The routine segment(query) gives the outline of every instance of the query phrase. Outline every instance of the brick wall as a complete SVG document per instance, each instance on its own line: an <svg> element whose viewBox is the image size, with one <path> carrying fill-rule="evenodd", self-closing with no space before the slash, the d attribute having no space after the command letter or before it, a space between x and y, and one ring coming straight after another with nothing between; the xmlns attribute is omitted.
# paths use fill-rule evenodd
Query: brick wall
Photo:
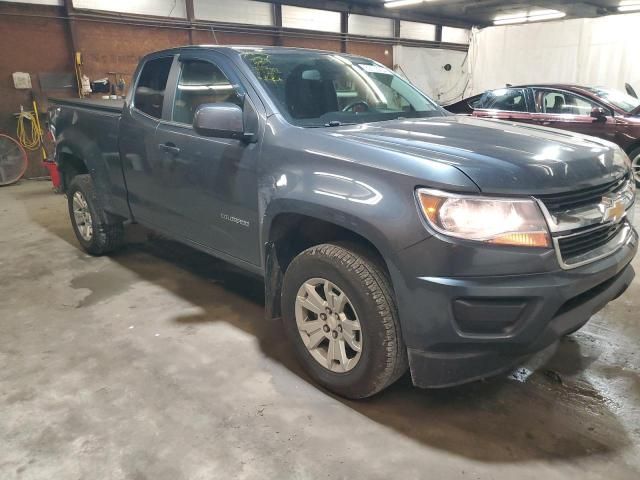
<svg viewBox="0 0 640 480"><path fill-rule="evenodd" d="M40 89L38 72L73 72L72 50L66 21L62 19L63 11L59 8L34 5L16 4L1 2L0 10L0 131L15 137L16 123L13 113L19 111L21 105L31 111L31 96L29 90L16 90L13 86L12 73L17 71L30 73L34 92L43 109L46 108L45 96ZM42 158L40 152L29 152L29 166L26 175L30 177L45 175L46 171L40 164ZM65 96L65 91L55 92L61 96Z"/></svg>
<svg viewBox="0 0 640 480"><path fill-rule="evenodd" d="M68 21L63 8L1 2L0 7L0 123L0 131L15 137L16 122L12 114L18 111L21 103L30 109L30 96L28 91L15 90L10 73L22 71L31 73L34 92L43 110L47 107L46 96L63 97L74 96L75 92L68 90L43 92L40 88L38 73L74 73L73 52ZM83 72L92 80L109 76L109 71L122 74L128 86L139 59L147 53L171 47L189 44L190 38L188 29L123 24L79 18L74 20L76 41L83 58ZM192 31L193 44L223 44L274 45L278 43L275 35L262 33L255 34L223 32L201 29ZM393 67L392 46L354 41L347 44L347 52L371 57L390 67ZM341 51L341 41L328 38L310 38L287 32L280 41L285 46ZM40 152L29 152L30 164L26 177L34 177L48 174L40 165L41 157Z"/></svg>

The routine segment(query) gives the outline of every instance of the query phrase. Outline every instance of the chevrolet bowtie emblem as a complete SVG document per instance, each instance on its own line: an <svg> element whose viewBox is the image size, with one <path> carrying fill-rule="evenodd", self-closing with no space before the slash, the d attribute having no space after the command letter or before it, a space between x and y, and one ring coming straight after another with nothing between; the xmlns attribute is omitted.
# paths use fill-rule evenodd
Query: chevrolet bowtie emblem
<svg viewBox="0 0 640 480"><path fill-rule="evenodd" d="M618 198L604 196L602 199L603 213L602 223L611 222L617 222L622 219L625 213L625 205L622 199Z"/></svg>

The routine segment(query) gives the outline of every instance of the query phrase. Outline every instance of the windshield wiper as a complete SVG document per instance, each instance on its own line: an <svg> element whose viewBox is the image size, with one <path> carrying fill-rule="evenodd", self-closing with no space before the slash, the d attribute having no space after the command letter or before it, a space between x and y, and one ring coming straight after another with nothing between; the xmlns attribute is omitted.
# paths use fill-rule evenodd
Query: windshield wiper
<svg viewBox="0 0 640 480"><path fill-rule="evenodd" d="M342 122L337 120L333 120L326 123L323 125L326 127L336 127L349 125L353 125L356 123Z"/></svg>

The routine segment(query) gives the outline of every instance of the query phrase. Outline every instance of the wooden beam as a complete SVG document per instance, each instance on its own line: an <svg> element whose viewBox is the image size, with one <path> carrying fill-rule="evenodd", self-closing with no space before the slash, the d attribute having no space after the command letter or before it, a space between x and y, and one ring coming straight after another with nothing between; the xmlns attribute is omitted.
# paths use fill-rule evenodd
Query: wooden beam
<svg viewBox="0 0 640 480"><path fill-rule="evenodd" d="M341 53L347 53L347 37L349 32L348 29L348 20L349 12L341 12Z"/></svg>
<svg viewBox="0 0 640 480"><path fill-rule="evenodd" d="M195 19L194 5L193 0L185 0L187 20L189 24L189 30L188 34L189 40L189 44L192 45L194 44L194 25L193 23Z"/></svg>
<svg viewBox="0 0 640 480"><path fill-rule="evenodd" d="M76 79L77 94L81 99L83 96L81 82L81 72L77 60L77 56L81 51L78 43L78 39L76 23L74 19L75 11L72 0L64 0L64 7L68 28L72 49L72 62L73 62Z"/></svg>
<svg viewBox="0 0 640 480"><path fill-rule="evenodd" d="M273 16L274 26L276 30L275 42L276 46L283 46L282 33L282 9L281 4L273 3Z"/></svg>

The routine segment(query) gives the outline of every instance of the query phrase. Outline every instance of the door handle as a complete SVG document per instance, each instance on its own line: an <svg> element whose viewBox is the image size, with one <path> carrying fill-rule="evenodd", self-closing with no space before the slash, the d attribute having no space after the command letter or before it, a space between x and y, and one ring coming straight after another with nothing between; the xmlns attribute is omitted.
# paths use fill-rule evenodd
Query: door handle
<svg viewBox="0 0 640 480"><path fill-rule="evenodd" d="M176 155L180 153L180 148L171 143L166 143L164 144L159 144L158 146L160 150L169 153Z"/></svg>

